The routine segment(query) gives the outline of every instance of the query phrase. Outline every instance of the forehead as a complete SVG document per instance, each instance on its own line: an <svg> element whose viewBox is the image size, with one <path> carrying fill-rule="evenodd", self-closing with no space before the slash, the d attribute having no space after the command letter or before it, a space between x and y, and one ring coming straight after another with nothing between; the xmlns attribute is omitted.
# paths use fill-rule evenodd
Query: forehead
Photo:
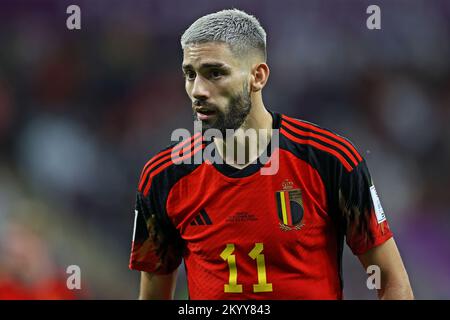
<svg viewBox="0 0 450 320"><path fill-rule="evenodd" d="M226 43L214 42L209 42L205 43L193 44L188 45L184 48L183 57L183 65L191 65L194 67L200 66L201 64L208 63L220 63L225 64L231 66L237 66L238 61L234 56L232 51Z"/></svg>

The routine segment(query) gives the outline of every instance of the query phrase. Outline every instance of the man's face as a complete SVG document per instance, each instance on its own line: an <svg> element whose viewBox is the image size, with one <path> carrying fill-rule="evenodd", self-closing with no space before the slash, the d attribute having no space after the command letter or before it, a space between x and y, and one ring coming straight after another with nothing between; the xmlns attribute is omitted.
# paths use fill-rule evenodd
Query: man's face
<svg viewBox="0 0 450 320"><path fill-rule="evenodd" d="M185 85L186 91L192 102L194 120L202 121L202 127L204 130L212 128L217 129L224 133L226 129L237 129L242 125L250 111L251 107L250 93L248 88L249 72L244 62L237 59L227 44L215 42L207 42L209 43L193 44L184 48L183 71L185 78Z"/></svg>

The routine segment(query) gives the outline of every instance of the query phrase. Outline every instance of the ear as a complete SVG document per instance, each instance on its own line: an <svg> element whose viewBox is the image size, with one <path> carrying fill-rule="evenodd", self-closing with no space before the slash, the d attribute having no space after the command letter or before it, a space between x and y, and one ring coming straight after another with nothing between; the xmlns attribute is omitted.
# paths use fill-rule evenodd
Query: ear
<svg viewBox="0 0 450 320"><path fill-rule="evenodd" d="M256 92L262 90L266 83L268 79L270 72L268 65L265 63L259 63L255 65L254 65L251 72L251 90L252 92Z"/></svg>

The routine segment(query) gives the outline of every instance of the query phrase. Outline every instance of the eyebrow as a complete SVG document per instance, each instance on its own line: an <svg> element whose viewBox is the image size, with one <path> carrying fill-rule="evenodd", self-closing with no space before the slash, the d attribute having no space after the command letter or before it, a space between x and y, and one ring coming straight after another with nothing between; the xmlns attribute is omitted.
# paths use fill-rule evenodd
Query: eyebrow
<svg viewBox="0 0 450 320"><path fill-rule="evenodd" d="M219 68L230 69L228 68L230 67L223 63L218 62L216 63L204 63L200 65L200 69L215 68ZM194 69L192 64L183 64L182 67L183 70Z"/></svg>

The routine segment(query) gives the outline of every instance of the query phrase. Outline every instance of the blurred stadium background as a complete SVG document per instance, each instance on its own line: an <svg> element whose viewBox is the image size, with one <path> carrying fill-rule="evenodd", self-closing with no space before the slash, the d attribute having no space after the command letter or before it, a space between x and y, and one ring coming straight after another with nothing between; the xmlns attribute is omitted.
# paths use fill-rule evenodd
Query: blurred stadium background
<svg viewBox="0 0 450 320"><path fill-rule="evenodd" d="M199 16L225 8L237 7L257 16L268 33L268 53L271 76L263 95L268 107L330 128L350 138L366 158L405 262L416 297L420 299L450 299L450 0L329 1L169 1L165 0L25 1L1 0L0 8L0 298L51 299L135 299L138 293L139 273L127 269L132 232L134 193L142 165L159 149L169 144L171 130L181 127L192 128L190 104L185 93L180 67L182 55L178 40L183 30ZM376 299L376 294L365 287L366 276L358 261L346 250L344 265L346 299ZM82 290L68 291L65 287L67 265L80 265L82 276ZM371 31L366 28L366 7L374 3L381 7L382 30ZM68 4L78 4L81 8L81 31L68 31L66 25ZM182 269L176 298L187 297Z"/></svg>

